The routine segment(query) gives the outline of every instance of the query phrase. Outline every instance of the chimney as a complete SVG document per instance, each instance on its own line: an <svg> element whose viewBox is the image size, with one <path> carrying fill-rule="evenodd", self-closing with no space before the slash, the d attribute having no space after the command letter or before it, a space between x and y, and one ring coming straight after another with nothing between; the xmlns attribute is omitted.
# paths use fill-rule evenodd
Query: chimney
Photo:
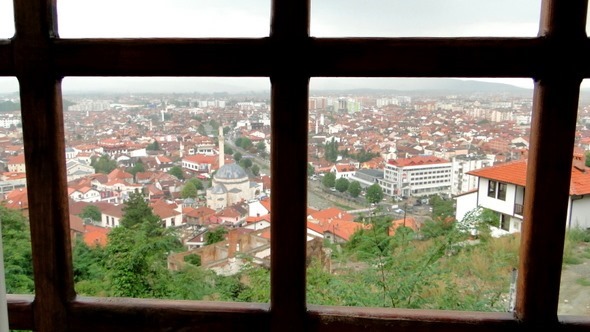
<svg viewBox="0 0 590 332"><path fill-rule="evenodd" d="M587 171L586 170L585 161L585 155L582 153L574 153L573 158L572 165L577 169L583 172Z"/></svg>

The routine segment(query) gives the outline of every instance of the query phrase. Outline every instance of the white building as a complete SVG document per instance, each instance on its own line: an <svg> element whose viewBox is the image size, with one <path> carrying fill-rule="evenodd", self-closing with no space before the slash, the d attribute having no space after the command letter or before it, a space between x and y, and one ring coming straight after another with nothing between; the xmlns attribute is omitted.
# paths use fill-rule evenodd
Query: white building
<svg viewBox="0 0 590 332"><path fill-rule="evenodd" d="M384 178L378 182L383 190L384 194L391 196L417 197L437 194L450 195L451 191L451 185L452 163L447 160L431 156L418 156L416 157L391 160L384 166Z"/></svg>
<svg viewBox="0 0 590 332"><path fill-rule="evenodd" d="M452 157L452 169L451 180L452 184L451 191L451 195L456 195L477 189L478 184L478 178L468 174L471 171L491 166L494 164L494 160L487 156L479 155L472 156L466 155Z"/></svg>
<svg viewBox="0 0 590 332"><path fill-rule="evenodd" d="M471 176L478 176L478 187L475 191L456 197L457 204L456 219L461 221L466 213L479 207L488 209L497 213L500 221L497 227L505 233L519 232L523 223L524 199L526 182L527 160L520 160L469 172ZM585 167L583 155L575 157L571 173L570 191L568 199L568 210L564 218L565 227L570 228L590 229L590 168Z"/></svg>

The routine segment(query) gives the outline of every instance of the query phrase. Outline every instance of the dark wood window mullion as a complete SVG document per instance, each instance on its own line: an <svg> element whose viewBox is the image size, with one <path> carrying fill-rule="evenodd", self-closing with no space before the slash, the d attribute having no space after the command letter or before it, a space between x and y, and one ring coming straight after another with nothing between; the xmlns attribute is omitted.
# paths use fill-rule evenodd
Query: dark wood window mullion
<svg viewBox="0 0 590 332"><path fill-rule="evenodd" d="M298 0L272 0L270 41L272 49L271 90L271 132L272 136L271 155L272 196L271 201L272 220L271 225L271 330L276 331L306 331L306 222L307 200L307 152L309 79L305 61L301 58L306 56L306 47L309 38L310 10L310 2Z"/></svg>
<svg viewBox="0 0 590 332"><path fill-rule="evenodd" d="M16 32L14 39L14 57L16 73L20 86L20 95L27 180L35 288L35 299L33 304L34 327L35 331L63 331L67 329L67 308L70 301L74 299L73 279L69 231L68 206L66 182L64 131L60 80L57 76L52 65L51 39L57 35L56 23L55 0L40 0L38 1L14 1Z"/></svg>
<svg viewBox="0 0 590 332"><path fill-rule="evenodd" d="M581 63L569 52L584 44L587 4L585 0L571 1L543 0L539 37L546 38L547 45L546 52L534 55L544 58L540 77L536 78L533 102L533 112L527 175L527 194L525 198L516 305L516 314L519 319L528 324L548 327L558 323L557 313L565 231L564 219L566 215L571 173L572 158L581 76L577 71Z"/></svg>

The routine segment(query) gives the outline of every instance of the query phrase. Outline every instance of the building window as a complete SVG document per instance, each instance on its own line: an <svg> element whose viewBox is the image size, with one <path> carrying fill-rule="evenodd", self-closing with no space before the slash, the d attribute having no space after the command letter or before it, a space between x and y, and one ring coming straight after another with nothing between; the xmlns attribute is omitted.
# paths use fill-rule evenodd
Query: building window
<svg viewBox="0 0 590 332"><path fill-rule="evenodd" d="M221 330L306 331L366 330L429 331L479 330L494 331L522 331L541 326L552 330L569 331L590 329L590 318L561 319L556 314L562 258L554 252L563 246L565 227L558 222L566 213L566 206L552 202L568 199L570 169L562 164L571 157L581 79L590 76L587 60L590 56L586 34L587 0L574 1L542 0L540 36L529 38L312 38L309 34L311 1L272 0L270 35L264 38L184 39L59 39L55 0L21 1L14 0L16 34L10 39L0 39L0 75L19 77L26 162L36 297L8 295L8 307L11 329L49 331L83 330L89 326L96 330L158 330L183 330L213 327ZM520 264L514 313L477 313L310 306L306 305L305 254L305 228L300 226L306 215L306 170L308 129L307 116L310 77L350 77L534 77L537 81L535 88L529 169L535 170L527 180L527 222L523 224ZM271 81L273 192L272 231L271 304L195 303L133 299L110 299L78 298L74 292L65 179L54 174L65 174L62 102L60 77L83 76L247 76L268 77ZM306 54L294 58L287 54Z"/></svg>
<svg viewBox="0 0 590 332"><path fill-rule="evenodd" d="M505 183L501 183L501 181L498 185L498 194L497 198L504 201L506 200L507 184Z"/></svg>
<svg viewBox="0 0 590 332"><path fill-rule="evenodd" d="M496 192L497 182L495 181L489 180L488 183L488 197L496 198Z"/></svg>

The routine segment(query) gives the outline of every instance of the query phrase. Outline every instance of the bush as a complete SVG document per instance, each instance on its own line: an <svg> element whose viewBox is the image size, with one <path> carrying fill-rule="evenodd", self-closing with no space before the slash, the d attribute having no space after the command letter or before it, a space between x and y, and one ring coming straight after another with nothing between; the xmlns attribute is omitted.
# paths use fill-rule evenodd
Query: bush
<svg viewBox="0 0 590 332"><path fill-rule="evenodd" d="M196 266L200 266L201 264L201 256L200 256L196 254L189 254L184 257L184 261L191 264Z"/></svg>

